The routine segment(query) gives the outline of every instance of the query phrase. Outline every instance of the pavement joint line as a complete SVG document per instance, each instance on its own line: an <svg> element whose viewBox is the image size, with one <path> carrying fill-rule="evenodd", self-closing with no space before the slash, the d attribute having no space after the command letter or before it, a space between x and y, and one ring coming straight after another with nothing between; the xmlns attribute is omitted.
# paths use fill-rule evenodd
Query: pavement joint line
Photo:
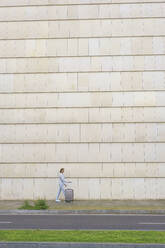
<svg viewBox="0 0 165 248"><path fill-rule="evenodd" d="M150 222L146 223L137 223L140 225L165 225L165 223L159 223Z"/></svg>
<svg viewBox="0 0 165 248"><path fill-rule="evenodd" d="M25 248L48 248L129 248L127 247L136 248L160 248L165 247L165 245L164 244L146 243L148 244L140 243L98 243L88 243L84 242L80 243L76 242L75 243L71 242L68 243L64 242L26 242L0 242L0 248L2 247L2 248L6 247L7 248L14 248L18 247Z"/></svg>
<svg viewBox="0 0 165 248"><path fill-rule="evenodd" d="M165 215L165 210L16 210L12 209L14 210L0 210L0 215L66 215L107 215L123 215L129 215L133 214L144 215Z"/></svg>

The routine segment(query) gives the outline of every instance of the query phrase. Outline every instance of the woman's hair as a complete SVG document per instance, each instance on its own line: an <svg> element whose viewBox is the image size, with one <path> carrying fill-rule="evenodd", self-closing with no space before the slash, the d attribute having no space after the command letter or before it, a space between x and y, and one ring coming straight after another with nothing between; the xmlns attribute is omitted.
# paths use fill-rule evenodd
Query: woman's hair
<svg viewBox="0 0 165 248"><path fill-rule="evenodd" d="M64 168L61 168L60 171L61 174L63 170L64 172Z"/></svg>

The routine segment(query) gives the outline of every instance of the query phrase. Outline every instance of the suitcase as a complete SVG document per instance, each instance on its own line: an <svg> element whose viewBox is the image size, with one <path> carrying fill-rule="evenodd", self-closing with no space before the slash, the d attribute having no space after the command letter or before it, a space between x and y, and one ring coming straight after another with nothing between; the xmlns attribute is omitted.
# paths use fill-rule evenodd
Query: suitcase
<svg viewBox="0 0 165 248"><path fill-rule="evenodd" d="M70 188L66 189L65 190L65 200L66 202L70 202L73 201L74 197L74 193L73 189L68 189Z"/></svg>

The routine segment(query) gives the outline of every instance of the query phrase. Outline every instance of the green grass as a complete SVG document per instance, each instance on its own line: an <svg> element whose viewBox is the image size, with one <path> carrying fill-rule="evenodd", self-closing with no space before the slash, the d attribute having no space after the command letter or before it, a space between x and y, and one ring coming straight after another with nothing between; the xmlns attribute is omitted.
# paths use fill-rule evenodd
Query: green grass
<svg viewBox="0 0 165 248"><path fill-rule="evenodd" d="M45 200L43 199L39 199L35 201L34 202L32 206L27 199L26 201L25 199L24 204L20 207L19 208L19 209L34 210L44 210L49 208L49 206L47 205Z"/></svg>
<svg viewBox="0 0 165 248"><path fill-rule="evenodd" d="M130 243L165 243L165 232L163 231L79 231L75 230L71 231L42 230L0 230L0 241L2 242L9 241L40 242L107 242Z"/></svg>

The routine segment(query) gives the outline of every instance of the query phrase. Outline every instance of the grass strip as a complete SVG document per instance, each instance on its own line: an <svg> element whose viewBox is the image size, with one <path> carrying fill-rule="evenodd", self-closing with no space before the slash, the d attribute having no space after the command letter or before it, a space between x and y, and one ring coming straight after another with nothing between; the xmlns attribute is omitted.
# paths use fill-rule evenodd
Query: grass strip
<svg viewBox="0 0 165 248"><path fill-rule="evenodd" d="M161 244L165 243L165 232L163 231L107 231L94 231L90 230L86 231L76 230L69 230L65 231L57 230L0 230L0 241L3 242L9 241L38 242L97 242L105 242L132 243L161 243Z"/></svg>

